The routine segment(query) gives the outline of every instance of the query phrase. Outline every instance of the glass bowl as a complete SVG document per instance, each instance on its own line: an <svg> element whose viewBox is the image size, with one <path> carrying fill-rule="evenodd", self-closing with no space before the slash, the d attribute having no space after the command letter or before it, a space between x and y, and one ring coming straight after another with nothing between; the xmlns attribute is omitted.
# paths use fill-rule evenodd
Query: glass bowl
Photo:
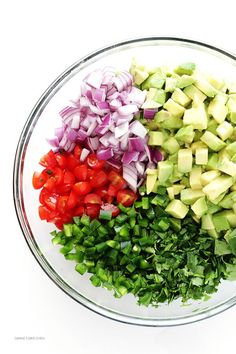
<svg viewBox="0 0 236 354"><path fill-rule="evenodd" d="M107 65L122 69L128 69L133 57L137 58L138 62L157 66L161 65L174 66L187 61L193 61L205 72L231 80L236 80L236 57L212 46L190 40L174 38L161 38L154 37L130 40L101 49L83 58L74 64L58 77L44 93L34 107L24 127L20 137L16 153L14 171L14 198L16 211L21 228L29 248L44 271L63 291L84 306L106 317L119 321L132 324L150 326L164 326L184 324L207 318L220 312L230 307L236 303L236 282L222 281L217 292L207 301L190 301L187 305L183 305L180 300L176 300L170 304L162 304L158 308L138 306L133 295L127 295L120 299L115 299L110 291L100 288L94 288L89 281L89 275L82 276L75 271L73 262L66 261L63 255L58 252L57 246L52 245L49 232L53 230L54 226L40 220L38 216L38 191L33 190L31 183L33 171L38 170L38 162L41 156L47 152L50 148L45 138L53 136L55 127L60 126L59 111L79 95L80 82L87 74L93 70Z"/></svg>

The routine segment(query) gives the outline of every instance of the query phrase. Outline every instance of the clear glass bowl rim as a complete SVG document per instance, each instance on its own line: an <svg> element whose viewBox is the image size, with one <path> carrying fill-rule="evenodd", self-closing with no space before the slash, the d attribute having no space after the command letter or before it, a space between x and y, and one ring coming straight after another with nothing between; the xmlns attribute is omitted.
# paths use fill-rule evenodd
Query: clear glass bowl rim
<svg viewBox="0 0 236 354"><path fill-rule="evenodd" d="M212 52L216 55L223 55L236 65L236 56L212 45L189 39L174 37L154 37L134 38L107 46L91 53L77 61L64 71L46 90L39 99L33 108L22 130L17 146L15 156L13 172L13 196L15 209L18 221L27 244L30 250L41 267L53 282L62 290L73 299L82 305L100 315L123 323L143 326L156 327L181 325L196 322L211 317L228 309L236 304L236 295L231 299L212 308L201 312L185 316L180 316L176 318L155 319L147 318L143 318L121 314L96 304L80 294L73 289L61 279L49 264L38 248L33 236L30 232L30 227L27 222L24 206L22 187L22 179L24 164L24 159L29 139L42 111L50 100L63 85L67 81L72 77L77 70L85 65L90 60L98 56L105 56L107 52L115 51L118 49L133 47L142 43L146 45L156 42L156 44L176 44L185 46L194 47L200 50Z"/></svg>

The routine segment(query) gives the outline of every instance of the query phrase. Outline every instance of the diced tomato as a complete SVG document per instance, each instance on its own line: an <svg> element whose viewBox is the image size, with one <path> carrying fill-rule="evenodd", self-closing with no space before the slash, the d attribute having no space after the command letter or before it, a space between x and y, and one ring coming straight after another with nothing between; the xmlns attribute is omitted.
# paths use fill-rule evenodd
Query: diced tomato
<svg viewBox="0 0 236 354"><path fill-rule="evenodd" d="M57 202L58 196L57 194L48 192L46 189L42 189L39 199L40 199L40 203L47 207L49 209L53 211L57 210L56 209Z"/></svg>
<svg viewBox="0 0 236 354"><path fill-rule="evenodd" d="M63 184L67 185L70 184L71 184L71 185L75 183L75 177L73 173L69 171L65 171L64 174L63 180Z"/></svg>
<svg viewBox="0 0 236 354"><path fill-rule="evenodd" d="M100 211L100 205L96 204L87 204L86 207L85 212L86 210L86 214L92 218L98 218Z"/></svg>
<svg viewBox="0 0 236 354"><path fill-rule="evenodd" d="M96 172L97 171L90 168L88 168L87 175L87 179L90 181L95 174Z"/></svg>
<svg viewBox="0 0 236 354"><path fill-rule="evenodd" d="M80 165L76 167L75 168L73 172L78 181L86 181L87 179L88 173L88 169L87 165L83 164L81 165Z"/></svg>
<svg viewBox="0 0 236 354"><path fill-rule="evenodd" d="M59 196L57 202L57 210L60 214L64 214L66 210L67 200L68 202L68 196L62 195L64 196Z"/></svg>
<svg viewBox="0 0 236 354"><path fill-rule="evenodd" d="M39 189L43 187L43 186L47 181L49 177L48 173L47 175L44 171L40 172L34 172L32 180L32 182L34 189Z"/></svg>
<svg viewBox="0 0 236 354"><path fill-rule="evenodd" d="M82 206L80 206L75 209L74 210L73 212L74 216L81 216L85 213L85 209L84 206L80 205Z"/></svg>
<svg viewBox="0 0 236 354"><path fill-rule="evenodd" d="M40 205L38 209L39 216L41 220L48 220L50 219L51 211L52 210L49 210L46 206Z"/></svg>
<svg viewBox="0 0 236 354"><path fill-rule="evenodd" d="M69 195L66 205L67 210L68 210L72 209L76 207L78 203L78 198L76 193L72 190Z"/></svg>
<svg viewBox="0 0 236 354"><path fill-rule="evenodd" d="M102 170L101 170L92 177L90 182L93 187L96 188L100 188L104 186L108 183L108 178L106 173Z"/></svg>
<svg viewBox="0 0 236 354"><path fill-rule="evenodd" d="M118 173L113 170L112 169L108 175L108 178L112 185L114 185L117 189L118 190L122 189L128 186L127 185L127 184L123 177Z"/></svg>
<svg viewBox="0 0 236 354"><path fill-rule="evenodd" d="M89 154L86 160L89 167L93 168L94 169L102 169L105 163L105 161L103 160L98 160L97 155L94 153L90 154Z"/></svg>
<svg viewBox="0 0 236 354"><path fill-rule="evenodd" d="M77 165L78 166L80 163L81 162L77 159L75 157L71 152L69 155L68 153L67 160L67 168L71 171L73 171Z"/></svg>
<svg viewBox="0 0 236 354"><path fill-rule="evenodd" d="M100 196L98 194L92 193L91 194L87 194L84 199L84 203L87 204L100 204L100 205L102 204L102 200Z"/></svg>
<svg viewBox="0 0 236 354"><path fill-rule="evenodd" d="M103 204L101 207L102 210L112 211L112 217L117 217L115 216L119 215L120 211L120 209L116 206L110 203L105 203L107 204Z"/></svg>
<svg viewBox="0 0 236 354"><path fill-rule="evenodd" d="M137 199L137 195L132 191L128 189L122 189L124 190L120 190L117 195L117 202L121 204L126 207L128 207L132 206L136 199Z"/></svg>
<svg viewBox="0 0 236 354"><path fill-rule="evenodd" d="M118 191L118 189L112 184L110 184L108 188L108 190L107 194L110 196L115 197L117 195Z"/></svg>
<svg viewBox="0 0 236 354"><path fill-rule="evenodd" d="M63 181L63 178L64 174L62 169L58 167L57 167L52 170L53 172L53 176L55 177L56 181L56 185L60 185Z"/></svg>
<svg viewBox="0 0 236 354"><path fill-rule="evenodd" d="M54 152L51 149L48 153L41 158L39 164L45 167L50 167L52 168L57 166L58 164L57 165L57 160L56 160Z"/></svg>
<svg viewBox="0 0 236 354"><path fill-rule="evenodd" d="M105 187L101 188L97 188L96 190L96 194L98 194L102 199L107 196L107 188Z"/></svg>
<svg viewBox="0 0 236 354"><path fill-rule="evenodd" d="M57 180L55 180L57 179L53 176L49 178L44 185L44 189L45 187L48 191L52 192L54 189L56 185Z"/></svg>
<svg viewBox="0 0 236 354"><path fill-rule="evenodd" d="M82 148L78 145L76 145L73 152L76 159L80 159L81 151L82 153Z"/></svg>
<svg viewBox="0 0 236 354"><path fill-rule="evenodd" d="M78 183L74 184L73 189L76 193L76 194L81 196L82 194L83 196L89 193L92 189L91 184L88 182L76 182Z"/></svg>
<svg viewBox="0 0 236 354"><path fill-rule="evenodd" d="M71 190L73 186L74 185L68 184L61 184L61 185L56 187L56 191L59 195L63 195L71 191Z"/></svg>
<svg viewBox="0 0 236 354"><path fill-rule="evenodd" d="M60 153L56 153L55 156L57 163L60 168L65 169L66 167L66 162L67 164L66 158L67 157L63 154L59 152Z"/></svg>

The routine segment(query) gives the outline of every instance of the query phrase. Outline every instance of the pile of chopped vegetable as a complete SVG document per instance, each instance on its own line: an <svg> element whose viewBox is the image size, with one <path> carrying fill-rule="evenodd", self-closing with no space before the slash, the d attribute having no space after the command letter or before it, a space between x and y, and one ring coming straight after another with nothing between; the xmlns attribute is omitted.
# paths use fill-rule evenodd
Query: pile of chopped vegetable
<svg viewBox="0 0 236 354"><path fill-rule="evenodd" d="M75 270L82 275L87 272L91 274L90 280L94 286L101 286L114 292L114 296L118 298L128 293L135 295L140 305L153 306L179 298L183 301L205 299L216 290L222 279L235 280L236 274L236 183L236 84L201 73L193 63L184 63L174 69L163 67L150 69L133 61L130 72L107 67L96 70L88 75L81 84L79 98L70 106L61 110L62 127L55 129L55 138L48 140L53 148L39 161L44 170L33 174L33 187L41 190L39 196L39 215L41 219L55 224L58 230L52 232L53 244L63 246L59 249L67 260L75 261Z"/></svg>

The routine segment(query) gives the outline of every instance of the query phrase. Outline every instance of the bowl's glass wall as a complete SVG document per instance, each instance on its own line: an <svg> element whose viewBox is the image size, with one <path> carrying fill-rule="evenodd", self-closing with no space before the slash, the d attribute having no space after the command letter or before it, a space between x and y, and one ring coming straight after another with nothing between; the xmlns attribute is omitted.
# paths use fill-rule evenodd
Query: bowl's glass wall
<svg viewBox="0 0 236 354"><path fill-rule="evenodd" d="M60 126L59 111L78 97L81 80L92 70L107 65L122 69L128 69L133 57L139 62L156 66L162 65L169 66L175 66L181 62L192 61L196 63L200 69L217 77L223 77L232 81L236 79L236 69L235 62L232 58L212 49L185 41L173 40L162 40L154 39L131 42L102 51L72 66L47 93L33 112L22 135L17 157L15 175L19 177L15 181L15 200L19 218L27 241L36 257L46 271L54 281L75 299L94 310L110 317L132 323L152 325L183 323L202 318L220 311L229 306L235 301L236 289L236 282L223 282L218 291L209 301L193 301L184 307L179 300L168 305L164 304L157 308L150 307L146 308L137 306L135 298L130 294L118 300L114 298L110 292L100 288L94 288L90 283L87 276L80 276L74 269L74 262L66 261L58 251L57 247L52 245L49 232L53 230L53 226L39 220L38 213L38 191L33 190L31 183L33 171L40 169L38 162L41 156L50 149L45 138L53 136L54 128Z"/></svg>

